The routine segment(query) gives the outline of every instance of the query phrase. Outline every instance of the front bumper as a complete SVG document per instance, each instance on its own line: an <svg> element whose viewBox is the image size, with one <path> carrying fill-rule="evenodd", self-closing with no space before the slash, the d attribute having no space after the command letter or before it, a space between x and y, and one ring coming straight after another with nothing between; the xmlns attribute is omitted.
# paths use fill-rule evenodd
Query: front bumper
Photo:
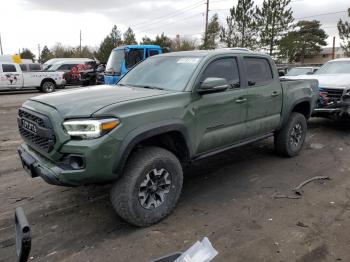
<svg viewBox="0 0 350 262"><path fill-rule="evenodd" d="M63 170L57 167L53 169L53 163L38 154L37 154L26 145L22 144L18 149L18 152L24 169L32 178L40 176L43 180L50 184L64 186L74 186L74 185L60 180L59 178L63 171Z"/></svg>
<svg viewBox="0 0 350 262"><path fill-rule="evenodd" d="M334 105L335 106L320 108L315 108L313 112L313 116L325 116L330 115L342 117L349 117L350 115L350 103L340 102Z"/></svg>
<svg viewBox="0 0 350 262"><path fill-rule="evenodd" d="M106 183L114 180L119 176L112 171L116 160L117 151L119 147L118 141L106 135L99 140L75 141L69 141L62 146L59 153L62 157L57 160L45 156L27 144L23 144L19 147L18 151L23 167L31 177L37 177L39 176L49 184L65 186L75 186ZM70 156L81 156L84 160L84 164L79 169L75 169L64 160ZM101 140L105 142L103 144Z"/></svg>

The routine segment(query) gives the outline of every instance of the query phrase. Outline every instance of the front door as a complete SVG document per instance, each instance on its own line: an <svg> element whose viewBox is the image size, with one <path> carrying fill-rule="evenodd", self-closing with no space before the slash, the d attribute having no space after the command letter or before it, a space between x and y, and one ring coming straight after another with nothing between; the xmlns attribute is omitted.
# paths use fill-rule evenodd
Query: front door
<svg viewBox="0 0 350 262"><path fill-rule="evenodd" d="M0 79L0 86L3 87L17 89L17 88L21 88L22 86L23 81L19 66L14 64L7 64L3 63L5 64L1 64Z"/></svg>
<svg viewBox="0 0 350 262"><path fill-rule="evenodd" d="M247 117L247 127L246 138L250 138L270 133L278 127L281 118L282 98L282 91L280 83L278 80L277 76L274 77L272 72L270 63L268 59L260 57L244 57L243 61L246 73L248 86L247 91L248 108Z"/></svg>
<svg viewBox="0 0 350 262"><path fill-rule="evenodd" d="M207 66L200 79L202 81L209 77L225 78L231 86L228 90L222 92L202 95L194 104L194 111L196 116L197 144L197 148L196 153L198 154L207 152L225 147L240 141L243 135L245 128L245 123L247 110L246 99L246 89L241 87L241 82L236 58L232 57L218 59L213 61Z"/></svg>

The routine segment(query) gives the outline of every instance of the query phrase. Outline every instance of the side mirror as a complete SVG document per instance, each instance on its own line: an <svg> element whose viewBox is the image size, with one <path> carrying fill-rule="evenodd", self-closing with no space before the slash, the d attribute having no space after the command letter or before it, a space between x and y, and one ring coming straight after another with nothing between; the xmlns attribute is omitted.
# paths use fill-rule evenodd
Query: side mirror
<svg viewBox="0 0 350 262"><path fill-rule="evenodd" d="M17 207L15 213L15 221L16 243L16 250L18 258L18 261L23 262L29 261L28 260L31 248L31 235L30 226L23 210L21 207Z"/></svg>
<svg viewBox="0 0 350 262"><path fill-rule="evenodd" d="M312 75L314 73L310 71L311 72L307 72L306 75Z"/></svg>
<svg viewBox="0 0 350 262"><path fill-rule="evenodd" d="M206 78L201 84L197 90L198 93L201 94L211 93L222 92L228 89L229 87L229 85L226 79L222 78L220 78L208 77L210 78Z"/></svg>
<svg viewBox="0 0 350 262"><path fill-rule="evenodd" d="M282 71L278 71L279 77L285 76L285 73Z"/></svg>

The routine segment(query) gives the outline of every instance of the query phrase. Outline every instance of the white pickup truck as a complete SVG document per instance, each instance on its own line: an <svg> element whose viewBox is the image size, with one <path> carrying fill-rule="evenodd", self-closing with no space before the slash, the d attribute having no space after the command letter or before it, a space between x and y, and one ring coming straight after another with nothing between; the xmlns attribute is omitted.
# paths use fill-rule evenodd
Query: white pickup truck
<svg viewBox="0 0 350 262"><path fill-rule="evenodd" d="M342 58L338 59L332 60L326 63L313 74L309 75L287 76L281 78L288 79L316 79L319 83L319 100L316 108L314 109L313 116L331 118L335 119L350 118L350 58Z"/></svg>
<svg viewBox="0 0 350 262"><path fill-rule="evenodd" d="M64 72L33 71L23 72L19 64L7 62L0 62L0 90L10 90L26 88L31 88L35 87L40 91L46 93L52 92L57 88L65 88L66 81L63 76Z"/></svg>

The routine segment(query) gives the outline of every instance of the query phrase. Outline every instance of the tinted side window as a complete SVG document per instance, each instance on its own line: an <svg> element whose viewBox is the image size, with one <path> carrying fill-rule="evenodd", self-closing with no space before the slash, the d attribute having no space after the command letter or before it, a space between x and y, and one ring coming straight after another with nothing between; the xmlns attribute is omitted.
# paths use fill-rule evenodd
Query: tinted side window
<svg viewBox="0 0 350 262"><path fill-rule="evenodd" d="M247 74L248 84L250 86L258 85L262 85L267 83L271 81L273 78L271 68L269 63L267 59L263 58L258 58L244 57L244 62Z"/></svg>
<svg viewBox="0 0 350 262"><path fill-rule="evenodd" d="M29 70L32 71L40 71L41 70L41 66L38 64L29 64Z"/></svg>
<svg viewBox="0 0 350 262"><path fill-rule="evenodd" d="M131 49L128 53L126 57L126 66L127 68L131 68L143 60L144 50L142 49Z"/></svg>
<svg viewBox="0 0 350 262"><path fill-rule="evenodd" d="M149 56L152 56L160 54L159 53L159 51L157 50L149 50Z"/></svg>
<svg viewBox="0 0 350 262"><path fill-rule="evenodd" d="M13 65L9 64L3 64L2 67L3 72L17 72L16 69L17 68Z"/></svg>
<svg viewBox="0 0 350 262"><path fill-rule="evenodd" d="M27 66L24 64L20 64L20 67L22 71L23 72L27 71Z"/></svg>
<svg viewBox="0 0 350 262"><path fill-rule="evenodd" d="M211 77L222 78L226 79L231 86L236 88L240 86L240 83L238 67L236 59L232 58L225 58L217 60L216 60L209 64L205 70L202 76L201 81L204 81L206 78Z"/></svg>
<svg viewBox="0 0 350 262"><path fill-rule="evenodd" d="M57 70L70 70L74 67L78 65L76 64L64 64L60 66Z"/></svg>

